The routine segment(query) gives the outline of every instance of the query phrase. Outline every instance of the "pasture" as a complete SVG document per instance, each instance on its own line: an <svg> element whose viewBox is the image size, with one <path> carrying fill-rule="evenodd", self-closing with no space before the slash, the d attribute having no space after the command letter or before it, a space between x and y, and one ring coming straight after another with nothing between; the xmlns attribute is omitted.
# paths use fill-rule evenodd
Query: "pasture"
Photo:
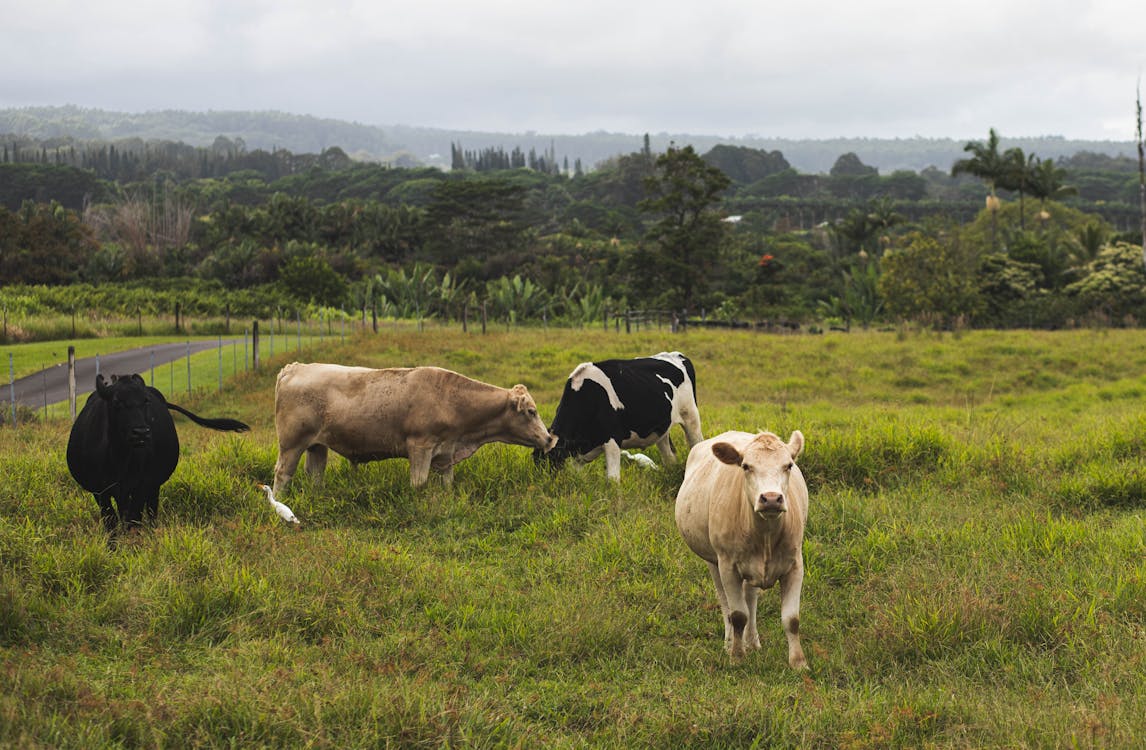
<svg viewBox="0 0 1146 750"><path fill-rule="evenodd" d="M70 477L65 464L66 420L0 432L0 746L71 748L154 747L926 747L1132 747L1146 736L1146 331L875 333L780 336L722 331L616 333L538 329L478 334L432 328L367 335L317 349L307 358L377 367L435 364L502 386L525 382L549 422L568 372L580 361L681 349L695 362L704 436L730 429L802 430L808 442L799 462L811 488L800 630L810 670L789 670L776 589L762 593L759 614L762 649L734 666L723 649L720 615L705 565L685 548L672 519L681 466L648 471L625 462L619 485L606 479L601 465L567 466L553 477L535 470L527 448L490 444L458 467L452 492L435 482L412 491L404 459L353 468L333 455L324 488L311 486L301 471L284 498L303 522L298 530L282 524L254 483L270 481L274 463L273 391L275 372L292 354L180 403L202 414L240 418L253 426L247 436L216 434L176 418L184 453L177 472L161 491L158 523L108 549L94 502ZM676 427L673 440L682 455L687 445Z"/></svg>

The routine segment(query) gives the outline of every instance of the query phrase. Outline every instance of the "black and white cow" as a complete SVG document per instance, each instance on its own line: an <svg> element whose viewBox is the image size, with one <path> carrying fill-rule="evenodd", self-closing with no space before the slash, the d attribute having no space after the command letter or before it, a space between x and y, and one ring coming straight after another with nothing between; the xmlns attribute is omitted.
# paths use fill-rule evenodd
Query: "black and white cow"
<svg viewBox="0 0 1146 750"><path fill-rule="evenodd" d="M604 453L606 457L606 473L609 478L619 480L622 448L643 448L656 443L666 465L677 461L668 433L673 424L681 425L691 446L703 439L696 397L696 375L691 361L680 352L661 353L651 357L583 363L575 368L568 378L550 430L557 438L557 445L547 453L534 452L535 461L549 460L556 466L571 456L587 463Z"/></svg>
<svg viewBox="0 0 1146 750"><path fill-rule="evenodd" d="M185 415L201 426L224 431L247 431L249 426L239 421L225 418L214 419L202 418L177 405L168 403L160 391L146 385L138 374L113 377L109 385L100 374L96 379L96 389L89 397L71 428L66 454L69 471L82 488L92 493L99 506L103 523L113 540L120 520L128 528L139 525L145 510L151 518L157 513L159 488L173 474L179 459L179 441L169 409Z"/></svg>

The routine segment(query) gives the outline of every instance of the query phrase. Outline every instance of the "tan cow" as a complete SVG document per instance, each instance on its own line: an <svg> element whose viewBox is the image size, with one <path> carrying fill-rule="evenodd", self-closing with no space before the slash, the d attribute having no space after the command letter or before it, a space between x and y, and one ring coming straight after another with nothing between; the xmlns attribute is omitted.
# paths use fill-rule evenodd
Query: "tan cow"
<svg viewBox="0 0 1146 750"><path fill-rule="evenodd" d="M734 660L742 659L746 650L761 647L755 619L758 592L780 581L781 621L787 638L789 665L797 670L807 667L799 636L799 610L803 573L802 543L808 508L808 491L803 477L795 462L804 447L804 436L797 429L786 444L774 433L727 432L694 445L689 455L684 478L677 496L675 513L677 526L688 547L708 563L725 623L725 647Z"/></svg>
<svg viewBox="0 0 1146 750"><path fill-rule="evenodd" d="M476 381L452 371L434 367L375 369L328 364L293 363L284 366L277 377L275 392L275 422L279 448L273 490L277 496L292 479L304 450L307 455L306 469L314 481L321 482L330 449L356 464L402 456L410 459L411 484L418 487L427 481L431 467L442 474L447 485L452 482L454 465L473 454L483 444L496 441L542 449L550 449L555 442L537 412L536 404L523 384L507 389Z"/></svg>

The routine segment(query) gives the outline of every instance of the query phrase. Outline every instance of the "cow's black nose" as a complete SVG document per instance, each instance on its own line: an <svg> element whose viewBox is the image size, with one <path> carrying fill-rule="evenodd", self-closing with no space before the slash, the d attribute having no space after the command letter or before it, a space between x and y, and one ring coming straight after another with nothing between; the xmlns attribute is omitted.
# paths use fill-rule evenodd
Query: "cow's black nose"
<svg viewBox="0 0 1146 750"><path fill-rule="evenodd" d="M151 428L143 426L145 427L133 427L130 432L133 442L140 443L147 441L151 436Z"/></svg>
<svg viewBox="0 0 1146 750"><path fill-rule="evenodd" d="M759 513L780 513L784 512L784 497L782 493L776 492L766 492L759 495L756 505L756 511Z"/></svg>

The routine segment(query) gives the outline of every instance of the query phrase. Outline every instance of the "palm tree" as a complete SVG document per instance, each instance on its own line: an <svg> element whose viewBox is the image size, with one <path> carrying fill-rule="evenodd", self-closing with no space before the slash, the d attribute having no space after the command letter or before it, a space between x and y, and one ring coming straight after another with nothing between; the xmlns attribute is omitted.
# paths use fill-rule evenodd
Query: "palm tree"
<svg viewBox="0 0 1146 750"><path fill-rule="evenodd" d="M994 128L990 128L988 140L984 143L971 141L966 144L963 150L973 155L968 158L957 160L951 168L952 177L967 173L987 182L990 193L986 203L992 217L992 244L996 245L997 223L996 217L998 204L996 188L1000 181L1006 179L1008 164L999 151L999 137Z"/></svg>
<svg viewBox="0 0 1146 750"><path fill-rule="evenodd" d="M1006 150L1002 156L1005 166L1005 172L998 182L998 186L1004 189L1018 192L1020 201L1020 228L1025 231L1025 195L1029 190L1032 179L1032 173L1039 159L1033 154L1026 156L1021 148L1016 147Z"/></svg>
<svg viewBox="0 0 1146 750"><path fill-rule="evenodd" d="M1056 166L1052 158L1045 160L1037 160L1030 172L1028 190L1032 197L1040 199L1040 207L1045 213L1045 203L1047 199L1056 200L1071 195L1078 195L1078 188L1065 184L1066 170Z"/></svg>

